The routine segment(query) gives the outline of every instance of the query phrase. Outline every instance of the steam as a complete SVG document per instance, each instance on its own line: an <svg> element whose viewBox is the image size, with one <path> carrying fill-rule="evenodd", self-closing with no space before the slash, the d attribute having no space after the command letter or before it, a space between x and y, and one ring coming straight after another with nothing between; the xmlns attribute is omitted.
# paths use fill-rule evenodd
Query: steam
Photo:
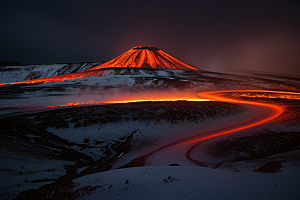
<svg viewBox="0 0 300 200"><path fill-rule="evenodd" d="M300 74L299 67L300 63L297 54L296 56L297 47L293 45L293 39L285 35L279 34L272 34L274 35L266 36L254 39L250 38L250 39L247 38L240 42L238 49L240 50L237 55L237 59L233 60L231 65L236 68L250 70L255 70L286 73L286 72Z"/></svg>
<svg viewBox="0 0 300 200"><path fill-rule="evenodd" d="M161 90L154 89L145 91L143 90L134 90L126 88L116 88L104 89L103 87L99 87L96 91L94 87L81 91L78 90L74 95L70 95L63 97L58 98L52 97L54 98L49 98L43 102L44 106L40 105L40 107L52 106L61 105L66 105L70 103L85 103L89 104L102 103L122 101L134 101L136 100L145 101L168 100L180 100L197 99L201 99L197 96L197 92L187 91L181 91L177 89L165 90Z"/></svg>
<svg viewBox="0 0 300 200"><path fill-rule="evenodd" d="M225 72L229 70L248 70L265 71L279 73L300 74L300 59L299 61L300 43L299 38L295 34L277 31L272 33L267 33L259 35L245 35L229 44L220 43L219 45L209 45L205 51L205 47L193 47L187 52L184 60L190 64L208 71L212 71Z"/></svg>
<svg viewBox="0 0 300 200"><path fill-rule="evenodd" d="M85 98L92 99L98 102L119 101L128 100L152 100L165 99L186 98L198 98L196 94L196 92L182 91L181 91L177 89L166 90L158 89L146 90L148 91L140 90L135 90L124 88L111 88L113 89L108 89L104 91L99 94L96 94L84 95L85 100L88 100Z"/></svg>

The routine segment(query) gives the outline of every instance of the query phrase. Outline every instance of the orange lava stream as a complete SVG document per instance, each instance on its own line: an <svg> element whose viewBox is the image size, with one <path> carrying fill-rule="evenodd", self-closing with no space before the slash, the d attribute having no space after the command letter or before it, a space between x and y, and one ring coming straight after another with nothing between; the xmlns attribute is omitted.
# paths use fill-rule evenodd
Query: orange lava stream
<svg viewBox="0 0 300 200"><path fill-rule="evenodd" d="M109 101L105 103L125 103L140 102L155 101L210 101L210 99L190 99L186 98L188 99L182 98L174 98L172 99L152 99L154 100L148 99L132 100L125 100L113 101Z"/></svg>
<svg viewBox="0 0 300 200"><path fill-rule="evenodd" d="M211 138L231 133L245 129L256 126L263 123L267 122L281 115L283 111L283 108L279 106L271 104L257 102L253 102L234 99L228 98L221 96L217 94L226 93L240 92L259 93L269 93L299 95L300 95L300 93L292 92L276 91L254 90L231 90L227 91L221 91L207 92L199 93L198 96L205 99L205 98L217 101L219 101L238 104L246 104L265 107L272 109L271 113L263 118L251 123L244 125L239 126L233 129L223 131L209 135L205 136L201 136L195 139L180 143L181 145L197 142ZM248 95L243 94L244 97Z"/></svg>
<svg viewBox="0 0 300 200"><path fill-rule="evenodd" d="M230 92L231 93L236 92L241 93L241 92L245 93L249 92L247 93L270 93L283 94L296 95L300 95L300 93L294 92L279 91L267 90L231 90L227 91L229 90L223 90L225 91L220 91L208 92L212 94L213 93L226 93ZM197 94L200 95L204 93L202 93ZM248 95L249 97L254 97L249 95ZM242 95L246 97L247 95Z"/></svg>
<svg viewBox="0 0 300 200"><path fill-rule="evenodd" d="M220 93L237 92L247 92L280 93L296 95L299 95L300 93L290 92L273 91L255 90L232 90L228 91L219 91L209 92L199 93L198 96L202 98L184 97L169 97L163 96L165 97L159 97L155 98L145 97L141 99L135 98L128 98L116 100L98 102L94 102L92 99L90 102L82 102L84 103L77 102L75 103L71 102L67 104L65 104L43 107L44 108L39 108L37 109L54 108L60 107L77 106L91 105L104 104L128 103L141 102L145 102L150 101L154 102L161 101L221 101L225 102L234 103L248 104L261 106L266 107L268 107L274 110L281 111L280 114L282 113L282 109L281 107L270 104L261 103L244 101L226 98L221 96L213 95L216 94ZM255 124L256 125L257 125L266 121L268 121L271 119L267 119L262 122ZM206 138L206 139L211 137L211 136ZM245 96L245 94L242 95ZM255 125L250 125L253 126ZM223 134L218 134L221 135Z"/></svg>
<svg viewBox="0 0 300 200"><path fill-rule="evenodd" d="M75 103L61 104L63 105L48 106L43 108L39 108L39 109L50 108L65 107L70 106L87 105L98 104L102 104L105 102L95 102L92 100L93 101L82 103L78 103L80 102Z"/></svg>
<svg viewBox="0 0 300 200"><path fill-rule="evenodd" d="M62 81L76 79L85 77L89 76L93 76L97 74L97 73L93 71L88 71L90 72L82 71L84 72L80 72L74 73L61 75L45 78L36 79L23 81L8 83L1 83L0 86L3 85L7 85L22 84L26 84L43 83L55 81Z"/></svg>
<svg viewBox="0 0 300 200"><path fill-rule="evenodd" d="M253 97L253 93L268 93L290 95L300 95L300 93L292 92L276 91L254 90L226 90L222 91L218 91L198 93L199 98L208 99L215 101L219 101L231 103L236 104L243 104L256 106L266 108L261 112L256 113L248 118L240 120L235 124L228 125L224 123L219 128L219 130L213 130L210 131L197 133L197 135L187 135L186 137L165 145L146 154L136 158L131 161L122 167L133 167L145 165L148 157L155 154L154 159L155 161L155 157L159 159L164 159L166 155L166 152L159 154L158 152L167 148L176 148L175 150L170 149L169 152L177 151L179 145L184 148L179 150L188 151L185 153L185 157L192 162L201 166L201 162L193 159L190 155L194 148L201 144L199 142L207 139L219 136L224 135L256 126L274 119L282 114L284 109L283 107L277 105L265 103L255 102L240 100L232 98L227 98L221 95L224 93L249 93L249 97ZM243 94L244 97L248 95ZM186 146L189 149L185 149ZM215 129L218 127L213 127ZM192 146L189 145L192 144Z"/></svg>
<svg viewBox="0 0 300 200"><path fill-rule="evenodd" d="M64 107L73 106L79 106L90 105L105 104L109 104L126 103L142 102L146 102L150 101L154 102L161 101L210 101L210 99L205 99L183 98L158 98L154 99L138 99L118 100L102 102L94 102L92 99L90 102L78 103L80 102L64 104L59 105L49 106L41 108L37 108L37 109L54 108Z"/></svg>

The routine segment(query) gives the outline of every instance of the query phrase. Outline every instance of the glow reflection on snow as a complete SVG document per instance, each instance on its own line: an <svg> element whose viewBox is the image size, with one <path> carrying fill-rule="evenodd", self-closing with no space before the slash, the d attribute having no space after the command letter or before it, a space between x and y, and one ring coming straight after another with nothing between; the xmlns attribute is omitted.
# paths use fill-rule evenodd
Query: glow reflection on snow
<svg viewBox="0 0 300 200"><path fill-rule="evenodd" d="M252 93L269 93L276 94L278 97L275 98L280 98L280 94L285 99L287 94L292 95L300 95L300 93L292 92L278 91L256 90L223 90L225 91L220 91L206 92L200 93L197 95L201 98L205 98L217 101L219 101L237 104L246 104L258 106L266 107L271 109L271 113L267 115L262 119L252 122L248 122L248 124L232 129L213 134L206 136L201 136L195 139L194 139L180 143L181 145L193 143L219 136L231 133L252 127L256 126L274 119L281 115L284 110L284 108L278 105L256 102L252 101L248 101L233 99L222 96L222 92L223 94L230 93L245 93L241 95L237 94L236 95L236 96L245 97L260 97L263 95L256 95ZM300 99L300 98L296 96L297 97L293 97L293 99ZM248 95L246 94L249 93Z"/></svg>

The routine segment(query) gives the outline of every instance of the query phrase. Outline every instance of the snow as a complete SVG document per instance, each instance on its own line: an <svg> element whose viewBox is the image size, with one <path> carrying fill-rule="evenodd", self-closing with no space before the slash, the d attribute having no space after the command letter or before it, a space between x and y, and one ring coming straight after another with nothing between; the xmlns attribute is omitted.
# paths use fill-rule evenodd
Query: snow
<svg viewBox="0 0 300 200"><path fill-rule="evenodd" d="M245 199L249 200L266 199L300 199L300 176L298 172L290 169L281 173L269 174L245 173L239 173L222 170L218 170L207 168L203 168L196 166L149 166L145 167L111 170L78 178L74 180L75 185L74 191L87 186L96 189L77 199L96 199L100 197L103 199L195 199Z"/></svg>
<svg viewBox="0 0 300 200"><path fill-rule="evenodd" d="M0 79L0 83L9 83L18 81L22 81L27 79L42 78L60 75L63 74L70 73L74 71L78 71L79 72L101 63L102 62L97 62L95 63L85 63L63 64L59 64L39 65L17 66L7 66L1 67Z"/></svg>
<svg viewBox="0 0 300 200"><path fill-rule="evenodd" d="M184 132L184 137L196 135L199 131L204 132L213 128L219 130L222 124L231 125L232 121L236 122L240 119L258 113L256 108L250 111L224 119L217 117L196 122L184 122L184 124L173 124L162 119L161 124L156 124L152 121L125 121L85 127L74 128L74 124L69 124L71 128L67 129L48 128L48 131L64 139L77 144L85 144L84 139L89 138L88 146L92 146L92 140L104 141L92 148L82 149L78 146L71 146L76 150L91 156L95 161L105 156L104 147L113 144L120 138L130 135L133 131L138 130L133 136L132 148L130 152L123 155L115 162L111 170L81 177L74 180L75 186L74 191L89 187L94 188L83 197L79 195L78 199L131 199L300 199L300 170L291 163L283 163L282 172L270 174L263 174L251 172L247 167L253 169L254 161L234 163L241 172L232 172L229 168L213 169L200 167L186 159L185 153L193 144L171 148L166 148L148 157L145 167L122 169L117 169L133 159L150 152L172 142L180 140ZM108 94L112 97L117 96L119 92L126 93L125 89L132 88L139 90L143 87L159 87L164 85L164 79L178 80L186 82L190 81L190 88L196 87L198 93L203 90L222 88L227 86L222 83L216 86L214 82L208 82L209 78L224 78L228 80L240 80L240 78L225 74L208 73L202 72L201 76L191 81L184 70L155 70L151 71L139 70L137 74L126 74L126 69L117 73L113 70L103 71L104 76L96 77L88 77L60 82L50 82L36 85L20 86L24 88L36 88L36 91L26 91L15 98L5 98L1 99L0 107L23 107L28 109L1 110L1 114L14 113L30 110L32 106L39 107L64 104L71 102L102 99ZM75 162L59 160L33 158L25 158L13 152L1 152L0 193L0 198L11 198L7 195L33 188L38 188L53 181L31 183L37 180L50 179L56 179L65 174L65 165L75 165ZM57 75L59 69L63 68L65 64L57 65L3 67L12 71L0 72L1 82L23 81L31 71L41 73L43 77ZM288 126L288 122L275 125L270 123L243 131L238 132L234 134L252 134L259 130L279 132L284 131L294 132L299 131L299 126ZM275 85L270 82L253 78L251 81L252 87L276 89L290 89L288 84ZM208 157L205 153L201 151L202 146L193 156L197 159L209 162L219 162L217 158ZM84 88L98 85L104 88L108 86L115 89L92 90ZM29 141L34 142L35 135L27 134ZM47 91L45 90L63 87L63 91ZM79 70L80 72L91 65L83 64ZM83 171L88 167L82 167L77 170L77 174ZM234 81L235 87L243 87L244 83L238 84ZM139 84L135 79L142 79L146 82ZM294 156L293 151L284 155ZM287 83L300 84L292 80ZM175 163L181 166L167 166Z"/></svg>
<svg viewBox="0 0 300 200"><path fill-rule="evenodd" d="M0 195L1 199L10 199L16 195L14 194L30 189L36 189L46 184L44 183L46 182L40 182L32 183L27 179L34 177L38 178L39 179L44 179L45 177L43 173L43 175L39 174L27 174L21 175L18 173L11 172L7 171L0 171L0 175L1 179L0 184ZM55 178L56 179L60 177L58 176L54 176L51 178ZM48 182L46 183L51 183L55 181L50 181L52 182ZM49 177L47 173L47 178ZM27 183L24 181L28 181Z"/></svg>
<svg viewBox="0 0 300 200"><path fill-rule="evenodd" d="M21 155L21 157L16 153L10 155L12 156L8 157L6 152L2 152L0 153L7 156L1 156L1 160L0 164L1 168L0 175L1 179L0 184L0 199L11 199L11 197L22 191L35 188L36 189L46 184L52 183L52 182L65 174L65 165L73 165L76 163L71 161L43 159L26 157L26 161ZM53 179L53 181L49 180Z"/></svg>
<svg viewBox="0 0 300 200"><path fill-rule="evenodd" d="M154 121L124 120L117 122L102 124L96 124L85 127L84 126L75 128L73 123L69 123L70 128L62 129L57 129L53 127L47 128L47 131L62 138L67 140L71 143L82 144L88 144L95 147L81 150L81 147L75 146L71 146L76 150L93 157L94 161L105 156L104 149L105 146L113 144L120 138L129 136L134 131L132 146L130 152L123 156L114 164L114 168L120 167L134 157L141 154L159 147L166 145L166 142L171 143L178 140L183 137L192 136L211 129L219 129L221 124L230 125L232 120L237 120L246 116L254 114L252 110L251 112L244 112L230 116L231 117L224 118L216 116L212 118L208 117L197 121L183 121L185 122L175 124L163 119L158 124ZM94 141L101 141L104 142L97 145L93 145ZM86 143L83 141L86 139L90 140ZM161 110L157 112L166 112Z"/></svg>

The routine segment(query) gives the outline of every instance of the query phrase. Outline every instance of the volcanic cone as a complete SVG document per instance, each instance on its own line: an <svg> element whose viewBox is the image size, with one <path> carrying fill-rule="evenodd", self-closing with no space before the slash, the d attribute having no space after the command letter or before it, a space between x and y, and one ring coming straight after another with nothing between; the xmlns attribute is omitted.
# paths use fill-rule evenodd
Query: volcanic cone
<svg viewBox="0 0 300 200"><path fill-rule="evenodd" d="M202 70L187 64L175 58L161 50L153 46L138 46L133 48L116 58L112 60L88 70L94 70L98 69L115 67L116 68L153 68L157 69L161 68L166 69L185 69Z"/></svg>
<svg viewBox="0 0 300 200"><path fill-rule="evenodd" d="M29 80L22 81L10 83L4 83L0 84L0 85L15 84L28 84L45 82L54 81L62 81L76 79L91 76L98 76L101 72L96 69L115 68L140 68L140 69L144 68L165 69L182 69L197 70L201 70L201 69L194 67L183 62L173 57L161 50L153 46L138 46L133 48L116 58L103 64L97 66L80 72L73 73L44 78Z"/></svg>

